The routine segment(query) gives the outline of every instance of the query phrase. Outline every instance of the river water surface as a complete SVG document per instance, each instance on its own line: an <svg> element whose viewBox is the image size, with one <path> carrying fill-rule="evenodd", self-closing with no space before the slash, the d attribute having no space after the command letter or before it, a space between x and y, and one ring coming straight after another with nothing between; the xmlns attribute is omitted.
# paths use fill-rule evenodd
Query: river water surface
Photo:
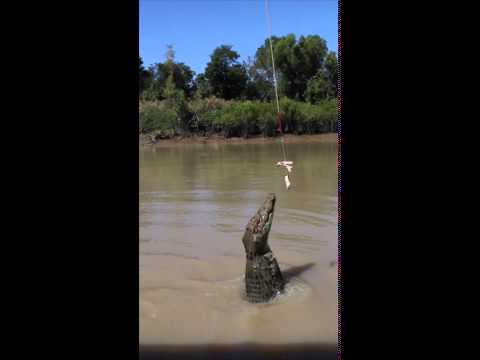
<svg viewBox="0 0 480 360"><path fill-rule="evenodd" d="M249 343L266 344L336 344L338 326L337 263L338 246L337 149L336 137L328 135L310 137L286 143L288 159L294 161L291 189L286 191L282 171L274 165L282 156L279 140L261 142L176 144L140 150L140 310L140 345L170 345L233 344ZM255 213L269 192L274 192L277 198L273 223L269 238L269 243L288 282L285 293L268 304L249 304L244 298L244 282L245 254L241 240L246 224Z"/></svg>

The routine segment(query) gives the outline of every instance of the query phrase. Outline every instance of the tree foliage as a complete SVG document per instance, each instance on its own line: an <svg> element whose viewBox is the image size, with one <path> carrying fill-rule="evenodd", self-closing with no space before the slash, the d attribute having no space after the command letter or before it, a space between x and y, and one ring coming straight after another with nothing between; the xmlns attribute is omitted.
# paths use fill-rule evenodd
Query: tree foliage
<svg viewBox="0 0 480 360"><path fill-rule="evenodd" d="M274 94L272 78L272 72L258 67L254 60L250 56L244 64L248 77L245 95L246 99L253 100L270 101L274 99Z"/></svg>
<svg viewBox="0 0 480 360"><path fill-rule="evenodd" d="M227 137L256 135L273 136L276 128L272 63L269 40L267 38L252 57L240 64L240 55L229 45L222 45L214 49L204 72L195 77L194 71L186 64L175 61L175 52L172 46L168 46L164 61L145 68L141 57L139 57L139 86L141 103L140 120L140 132L166 137L195 133L204 134L222 134ZM284 115L286 133L300 134L336 131L338 66L336 53L328 51L325 40L316 35L301 36L297 39L294 34L281 37L272 37L272 41L280 100L280 107Z"/></svg>
<svg viewBox="0 0 480 360"><path fill-rule="evenodd" d="M282 37L272 37L272 44L279 88L281 94L293 99L305 100L305 94L308 80L315 76L319 70L325 68L325 64L328 52L326 41L317 35L302 36L297 40L294 34L290 34ZM269 71L272 67L269 39L266 39L263 45L257 49L255 56L255 63L257 68L265 71L265 79L273 85L272 77Z"/></svg>
<svg viewBox="0 0 480 360"><path fill-rule="evenodd" d="M170 77L176 90L181 90L188 96L192 96L194 89L194 72L188 66L183 63L177 63L172 61L173 62L156 63L153 69L155 86L159 93L159 98L162 98L164 90L167 84L167 81Z"/></svg>
<svg viewBox="0 0 480 360"><path fill-rule="evenodd" d="M312 78L308 80L304 98L311 103L318 103L325 99L333 98L337 96L337 60L335 52L330 52L325 59L325 66L319 69L316 74Z"/></svg>
<svg viewBox="0 0 480 360"><path fill-rule="evenodd" d="M226 45L221 45L215 49L211 56L211 61L207 64L203 78L206 80L212 94L216 96L227 100L241 97L245 92L248 79L245 69L237 60L239 58L239 54L232 49L232 46Z"/></svg>
<svg viewBox="0 0 480 360"><path fill-rule="evenodd" d="M139 89L140 95L144 90L149 87L152 80L152 74L149 70L145 69L143 65L143 61L141 57L139 57Z"/></svg>
<svg viewBox="0 0 480 360"><path fill-rule="evenodd" d="M175 62L173 47L169 45L166 55L166 60L162 63L157 63L151 66L148 71L150 79L143 87L143 98L150 100L160 100L165 99L165 90L168 80L170 79L175 89L183 91L187 97L192 96L195 90L194 71L187 65L183 63L179 63Z"/></svg>
<svg viewBox="0 0 480 360"><path fill-rule="evenodd" d="M205 74L199 74L196 78L195 83L196 81L196 90L199 97L204 98L208 97L212 95L213 95L213 90L210 85L209 81L206 79Z"/></svg>

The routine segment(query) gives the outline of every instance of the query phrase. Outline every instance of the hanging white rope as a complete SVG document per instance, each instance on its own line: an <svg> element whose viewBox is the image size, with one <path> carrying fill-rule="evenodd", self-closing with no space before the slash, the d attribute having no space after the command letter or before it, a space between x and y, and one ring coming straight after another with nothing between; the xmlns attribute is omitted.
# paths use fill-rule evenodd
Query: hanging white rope
<svg viewBox="0 0 480 360"><path fill-rule="evenodd" d="M280 113L280 111L278 93L276 74L275 67L273 49L272 41L271 37L272 33L271 26L271 21L270 17L269 10L268 0L266 0L265 3L265 9L267 18L268 26L269 34L268 32L269 38L270 49L272 61L273 77L274 86L276 99L277 109L277 113Z"/></svg>
<svg viewBox="0 0 480 360"><path fill-rule="evenodd" d="M279 123L279 127L281 135L281 144L283 155L283 161L277 162L277 166L285 167L286 171L286 176L285 174L284 179L287 190L290 188L291 184L289 177L289 173L291 173L293 166L293 161L287 161L286 154L283 132L279 102L277 81L275 67L272 39L271 19L270 18L268 0L265 0L265 10L267 18L268 28L268 32L270 48L272 63L273 79L275 94L277 109L277 118Z"/></svg>

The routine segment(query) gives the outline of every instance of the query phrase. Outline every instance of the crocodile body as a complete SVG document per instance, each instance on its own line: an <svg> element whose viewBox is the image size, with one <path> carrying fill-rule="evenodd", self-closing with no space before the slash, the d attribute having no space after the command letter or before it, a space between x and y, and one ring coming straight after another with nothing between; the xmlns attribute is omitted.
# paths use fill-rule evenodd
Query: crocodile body
<svg viewBox="0 0 480 360"><path fill-rule="evenodd" d="M242 240L246 251L246 268L245 275L246 293L248 301L256 303L268 301L284 290L285 282L277 262L268 244L268 238L273 219L275 200L275 194L269 194L261 207L248 223Z"/></svg>

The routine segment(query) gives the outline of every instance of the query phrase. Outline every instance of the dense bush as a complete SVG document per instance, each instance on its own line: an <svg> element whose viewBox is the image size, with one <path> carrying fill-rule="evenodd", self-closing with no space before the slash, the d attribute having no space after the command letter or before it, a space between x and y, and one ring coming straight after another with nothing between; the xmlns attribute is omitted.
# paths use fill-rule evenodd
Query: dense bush
<svg viewBox="0 0 480 360"><path fill-rule="evenodd" d="M139 127L140 133L150 133L155 132L166 137L170 137L175 135L175 125L177 118L176 114L174 110L165 108L162 103L153 103L149 104L146 104L140 107L139 118L140 122Z"/></svg>
<svg viewBox="0 0 480 360"><path fill-rule="evenodd" d="M328 132L332 132L336 131L337 113L337 104L336 99L331 100L327 100L316 105L292 100L284 97L281 101L280 106L284 113L285 129L286 133L302 134L306 133L311 134Z"/></svg>
<svg viewBox="0 0 480 360"><path fill-rule="evenodd" d="M192 132L196 133L200 135L205 136L210 134L214 132L213 126L214 120L217 115L218 111L226 107L229 103L228 101L213 97L203 99L195 99L189 103L189 108L192 115L191 128Z"/></svg>
<svg viewBox="0 0 480 360"><path fill-rule="evenodd" d="M275 133L275 116L274 109L271 103L265 103L249 101L232 102L220 110L215 112L213 118L213 127L216 133L222 133L226 137L238 136L246 137L253 135L273 136Z"/></svg>
<svg viewBox="0 0 480 360"><path fill-rule="evenodd" d="M214 134L220 134L226 137L245 137L258 135L265 136L275 136L277 127L276 120L276 110L272 103L253 101L228 101L211 97L206 99L195 99L188 103L181 99L174 103L170 102L152 102L142 103L140 109L140 131L144 133L155 132L164 136L170 136L190 134L197 134L203 136ZM316 105L284 98L280 101L280 107L284 114L285 133L302 134L312 134L336 131L337 113L337 107L336 100L326 100Z"/></svg>

